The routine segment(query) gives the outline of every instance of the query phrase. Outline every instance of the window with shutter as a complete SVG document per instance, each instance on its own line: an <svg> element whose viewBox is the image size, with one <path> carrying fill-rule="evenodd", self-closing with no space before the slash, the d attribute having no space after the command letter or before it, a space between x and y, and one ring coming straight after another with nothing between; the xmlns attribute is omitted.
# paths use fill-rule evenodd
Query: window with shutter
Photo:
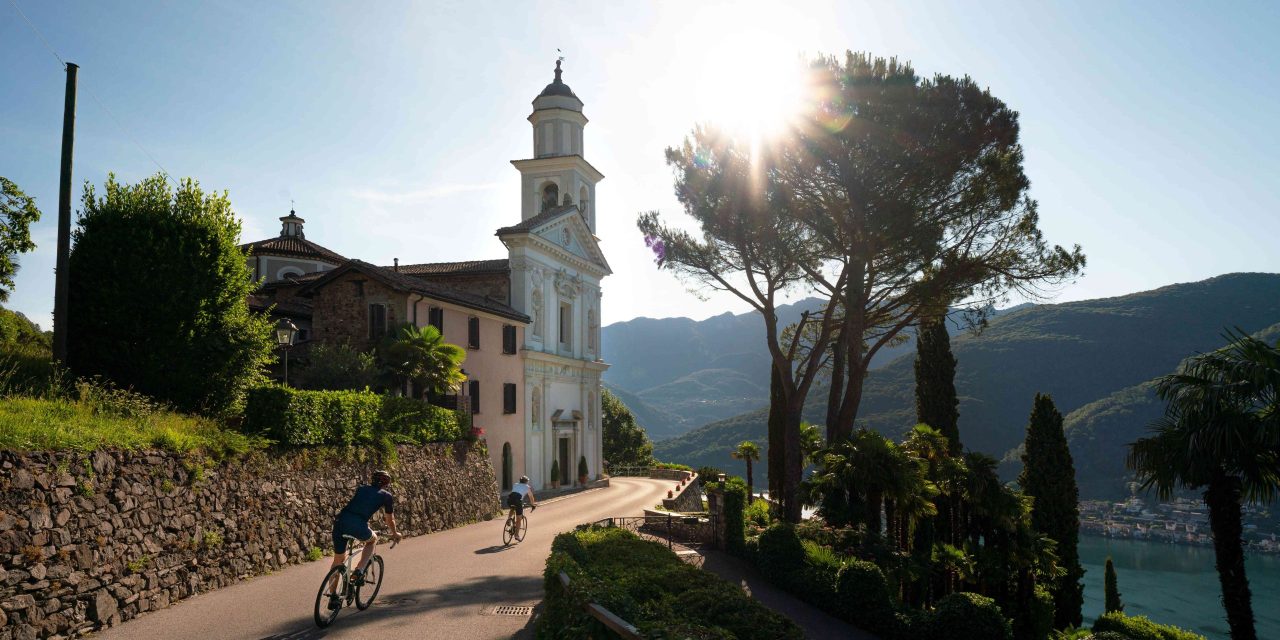
<svg viewBox="0 0 1280 640"><path fill-rule="evenodd" d="M386 332L387 327L386 312L386 305L382 304L371 304L369 307L369 339L376 339L382 337Z"/></svg>
<svg viewBox="0 0 1280 640"><path fill-rule="evenodd" d="M515 354L517 350L517 334L516 327L512 325L504 325L503 330L503 354Z"/></svg>
<svg viewBox="0 0 1280 640"><path fill-rule="evenodd" d="M470 397L471 407L471 411L474 415L480 413L480 387L479 382L475 380L469 381L468 389Z"/></svg>
<svg viewBox="0 0 1280 640"><path fill-rule="evenodd" d="M504 383L504 414L512 414L516 413L517 400L516 396L517 392L516 384L512 383Z"/></svg>
<svg viewBox="0 0 1280 640"><path fill-rule="evenodd" d="M428 314L428 321L430 325L434 327L443 334L443 309L439 307L430 307Z"/></svg>
<svg viewBox="0 0 1280 640"><path fill-rule="evenodd" d="M470 317L468 324L468 335L469 347L473 349L480 349L480 323L479 319L475 317Z"/></svg>

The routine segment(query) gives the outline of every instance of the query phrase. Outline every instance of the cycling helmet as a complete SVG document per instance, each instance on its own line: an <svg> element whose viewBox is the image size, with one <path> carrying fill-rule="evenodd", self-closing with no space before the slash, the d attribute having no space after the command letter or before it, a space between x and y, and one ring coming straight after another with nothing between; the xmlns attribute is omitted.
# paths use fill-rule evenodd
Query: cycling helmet
<svg viewBox="0 0 1280 640"><path fill-rule="evenodd" d="M391 475L386 471L382 470L377 470L372 474L373 483L380 487L389 485L391 483L392 479Z"/></svg>
<svg viewBox="0 0 1280 640"><path fill-rule="evenodd" d="M520 483L527 484L529 483L529 480L527 476L521 476L519 480Z"/></svg>

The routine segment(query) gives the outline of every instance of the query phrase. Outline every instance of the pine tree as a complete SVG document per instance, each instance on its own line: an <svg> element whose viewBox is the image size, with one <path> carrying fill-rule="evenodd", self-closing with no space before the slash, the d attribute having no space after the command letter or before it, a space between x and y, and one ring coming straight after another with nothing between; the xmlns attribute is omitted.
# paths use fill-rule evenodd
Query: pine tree
<svg viewBox="0 0 1280 640"><path fill-rule="evenodd" d="M944 434L950 442L950 455L955 456L962 452L958 423L958 400L954 383L956 360L952 354L944 316L920 323L917 338L917 358L915 362L916 400L917 422L929 425Z"/></svg>
<svg viewBox="0 0 1280 640"><path fill-rule="evenodd" d="M1104 585L1105 595L1105 613L1123 612L1124 607L1118 590L1117 577L1112 558L1108 556L1105 563Z"/></svg>
<svg viewBox="0 0 1280 640"><path fill-rule="evenodd" d="M1049 395L1037 394L1028 425L1019 483L1026 495L1033 497L1032 524L1034 529L1056 541L1059 564L1066 572L1050 588L1055 604L1055 628L1078 627L1082 622L1083 587L1081 581L1084 572L1079 563L1078 548L1079 523L1078 492L1072 458L1063 430L1063 420Z"/></svg>

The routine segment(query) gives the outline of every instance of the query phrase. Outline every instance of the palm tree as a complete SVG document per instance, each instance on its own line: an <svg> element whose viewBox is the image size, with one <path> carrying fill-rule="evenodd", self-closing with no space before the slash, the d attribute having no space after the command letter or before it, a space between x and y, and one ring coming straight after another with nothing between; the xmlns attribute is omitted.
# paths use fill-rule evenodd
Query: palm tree
<svg viewBox="0 0 1280 640"><path fill-rule="evenodd" d="M389 335L380 347L378 355L399 389L403 389L406 382L411 382L421 391L443 393L455 388L466 379L460 370L467 354L461 347L445 342L439 330L433 326L418 327L412 324L405 324Z"/></svg>
<svg viewBox="0 0 1280 640"><path fill-rule="evenodd" d="M754 500L753 485L753 461L760 460L760 452L758 447L754 442L748 441L742 441L730 455L735 459L739 459L745 461L746 465L746 477L748 488L748 503Z"/></svg>
<svg viewBox="0 0 1280 640"><path fill-rule="evenodd" d="M1169 499L1177 488L1201 489L1208 508L1224 607L1233 640L1253 640L1257 638L1243 554L1241 511L1243 501L1270 503L1280 490L1280 349L1238 332L1227 333L1230 344L1217 351L1192 358L1176 373L1157 379L1156 392L1167 404L1165 416L1152 425L1154 435L1131 443L1127 463L1136 473L1143 489L1155 487L1161 499Z"/></svg>

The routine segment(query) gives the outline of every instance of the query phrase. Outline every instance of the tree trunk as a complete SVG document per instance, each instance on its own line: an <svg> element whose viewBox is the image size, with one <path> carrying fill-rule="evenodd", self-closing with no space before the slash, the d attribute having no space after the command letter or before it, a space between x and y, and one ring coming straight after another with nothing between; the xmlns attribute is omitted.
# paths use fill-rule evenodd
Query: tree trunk
<svg viewBox="0 0 1280 640"><path fill-rule="evenodd" d="M747 505L751 504L754 498L753 485L753 467L751 458L745 458L748 490L747 497Z"/></svg>
<svg viewBox="0 0 1280 640"><path fill-rule="evenodd" d="M844 394L844 380L847 368L847 347L845 343L845 333L841 331L834 342L833 349L832 368L826 417L826 431L827 445L831 446L850 435L851 431L845 431L840 428L839 416Z"/></svg>
<svg viewBox="0 0 1280 640"><path fill-rule="evenodd" d="M867 511L866 518L868 533L875 536L881 536L881 510L883 506L888 524L887 534L894 539L893 523L895 519L896 506L892 499L884 499L883 494L877 491L867 493L865 506Z"/></svg>
<svg viewBox="0 0 1280 640"><path fill-rule="evenodd" d="M784 444L784 478L782 486L784 520L797 525L802 519L802 505L799 499L799 487L803 472L803 463L800 442L800 425L802 417L803 397L797 401L789 397L785 416L783 440Z"/></svg>
<svg viewBox="0 0 1280 640"><path fill-rule="evenodd" d="M1219 472L1212 477L1203 497L1209 509L1209 517L1213 536L1217 570L1221 585L1223 606L1226 612L1232 640L1256 640L1255 622L1251 602L1251 595L1245 570L1242 542L1241 490L1239 479L1227 476Z"/></svg>
<svg viewBox="0 0 1280 640"><path fill-rule="evenodd" d="M895 549L899 548L899 539L897 539L897 503L893 502L893 498L887 498L883 500L884 506L884 544L891 549ZM876 529L872 529L872 518L867 517L867 527L868 531L879 532L879 507L876 510Z"/></svg>
<svg viewBox="0 0 1280 640"><path fill-rule="evenodd" d="M770 395L770 402L768 420L767 462L768 488L770 499L780 505L784 494L782 489L785 472L785 444L784 440L785 402L781 375L771 362Z"/></svg>

